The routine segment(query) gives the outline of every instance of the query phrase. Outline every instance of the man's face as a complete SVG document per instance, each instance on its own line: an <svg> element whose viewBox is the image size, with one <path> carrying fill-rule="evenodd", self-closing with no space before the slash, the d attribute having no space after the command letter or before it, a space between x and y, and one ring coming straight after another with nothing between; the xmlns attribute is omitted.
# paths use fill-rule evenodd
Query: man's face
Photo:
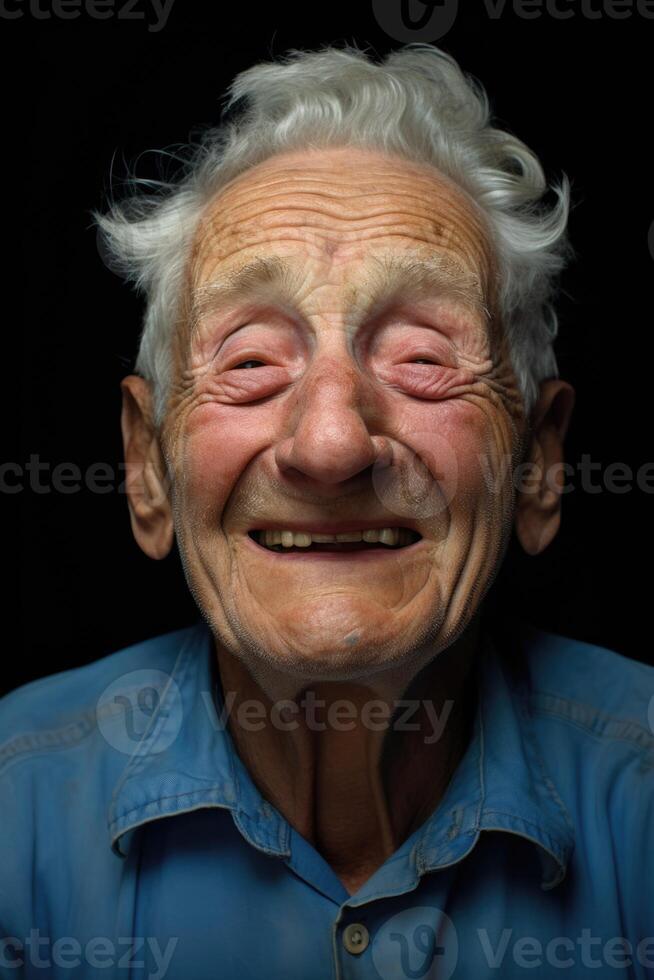
<svg viewBox="0 0 654 980"><path fill-rule="evenodd" d="M511 524L513 497L510 475L523 428L522 405L492 311L493 257L482 215L464 193L432 169L379 153L346 148L277 155L231 182L210 202L196 237L189 273L189 327L179 335L177 377L162 440L173 479L174 525L188 580L198 603L228 650L309 676L353 676L397 664L426 643L439 651L469 623L501 560ZM336 534L351 534L353 541L329 541Z"/></svg>

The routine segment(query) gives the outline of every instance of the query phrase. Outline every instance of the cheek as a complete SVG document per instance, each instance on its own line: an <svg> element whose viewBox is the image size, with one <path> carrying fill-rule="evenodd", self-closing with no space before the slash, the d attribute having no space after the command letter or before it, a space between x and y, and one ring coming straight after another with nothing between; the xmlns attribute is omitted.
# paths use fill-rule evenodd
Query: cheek
<svg viewBox="0 0 654 980"><path fill-rule="evenodd" d="M206 515L210 511L220 513L242 474L265 441L261 423L254 420L251 414L245 414L233 408L226 412L223 406L210 403L194 408L189 417L176 452L177 494L192 505L193 509Z"/></svg>
<svg viewBox="0 0 654 980"><path fill-rule="evenodd" d="M510 448L500 419L483 407L463 399L442 403L437 408L433 407L427 415L417 411L413 419L408 420L411 447L429 471L431 477L439 483L451 511L469 511L479 506L482 500L501 503L501 490L507 488L503 478L510 463Z"/></svg>

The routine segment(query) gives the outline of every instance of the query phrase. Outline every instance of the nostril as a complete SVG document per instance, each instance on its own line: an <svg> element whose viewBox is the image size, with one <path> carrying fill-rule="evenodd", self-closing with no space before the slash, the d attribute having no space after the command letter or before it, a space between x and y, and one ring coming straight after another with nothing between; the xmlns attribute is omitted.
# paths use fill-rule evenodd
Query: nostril
<svg viewBox="0 0 654 980"><path fill-rule="evenodd" d="M275 462L284 477L296 483L306 482L318 487L338 488L348 480L370 478L370 472L377 456L374 442L362 420L358 419L356 424L350 424L346 418L326 417L316 418L315 414L309 413L302 417L293 436L278 445L275 452Z"/></svg>

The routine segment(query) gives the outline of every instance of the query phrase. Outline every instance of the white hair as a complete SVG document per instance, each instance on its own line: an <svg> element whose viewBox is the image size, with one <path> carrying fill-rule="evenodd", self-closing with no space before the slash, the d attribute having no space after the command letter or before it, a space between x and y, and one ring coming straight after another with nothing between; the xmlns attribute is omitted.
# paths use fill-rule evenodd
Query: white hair
<svg viewBox="0 0 654 980"><path fill-rule="evenodd" d="M498 270L497 304L514 370L527 413L534 407L540 380L559 375L552 345L559 326L553 304L556 277L572 252L566 236L570 194L566 176L549 188L541 164L533 152L513 134L492 126L488 99L482 85L462 72L454 58L431 44L413 43L391 52L378 64L356 46L326 46L316 51L289 50L279 61L258 64L238 74L228 88L221 124L201 130L197 138L171 157L183 163L174 179L153 181L129 177L130 194L121 202L112 202L106 214L93 213L105 257L111 266L146 295L146 305L136 370L153 384L156 424L165 418L172 368L172 335L179 314L191 244L205 206L222 186L247 169L279 152L347 145L387 152L432 165L464 188L486 215ZM548 192L554 192L551 207L542 200Z"/></svg>

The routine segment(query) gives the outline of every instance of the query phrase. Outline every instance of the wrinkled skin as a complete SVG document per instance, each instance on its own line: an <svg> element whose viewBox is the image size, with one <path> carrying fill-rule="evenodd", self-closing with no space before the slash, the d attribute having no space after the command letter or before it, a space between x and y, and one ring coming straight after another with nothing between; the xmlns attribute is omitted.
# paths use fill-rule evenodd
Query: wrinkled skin
<svg viewBox="0 0 654 980"><path fill-rule="evenodd" d="M182 316L175 340L175 377L163 430L154 430L150 386L135 375L124 380L123 428L128 466L132 526L140 546L155 559L167 555L176 534L190 587L215 633L222 680L242 696L295 697L309 683L320 683L323 696L362 698L373 690L388 700L401 695L427 665L431 697L460 696L443 744L429 747L429 764L437 769L453 744L464 746L466 666L474 660L476 615L502 559L513 525L525 550L535 555L550 543L560 524L560 486L545 474L561 457L575 392L562 380L545 381L531 419L526 419L495 306L496 275L492 242L483 214L463 190L433 169L374 151L340 148L279 154L232 180L208 205L195 237ZM399 843L415 816L392 805L400 784L381 790L383 737L356 729L355 734L269 733L266 741L244 732L234 733L239 749L268 797L328 856L349 888L356 888ZM357 555L278 555L254 544L246 533L270 521L280 528L359 520L409 525L422 536L411 548ZM260 257L287 260L291 269L281 288L270 275L221 301L211 290L230 273ZM428 289L407 272L394 292L384 294L394 261L429 259L441 279ZM510 476L521 460L536 462L540 473L518 494ZM283 788L287 766L301 764L307 775L291 800ZM420 773L407 766L401 791L405 798L420 798ZM361 787L356 834L349 819L354 785ZM451 773L443 765L437 791L423 801L433 808ZM365 861L352 863L363 836L368 843ZM325 778L328 767L346 776ZM446 649L441 673L433 667ZM412 746L413 758L428 750Z"/></svg>

